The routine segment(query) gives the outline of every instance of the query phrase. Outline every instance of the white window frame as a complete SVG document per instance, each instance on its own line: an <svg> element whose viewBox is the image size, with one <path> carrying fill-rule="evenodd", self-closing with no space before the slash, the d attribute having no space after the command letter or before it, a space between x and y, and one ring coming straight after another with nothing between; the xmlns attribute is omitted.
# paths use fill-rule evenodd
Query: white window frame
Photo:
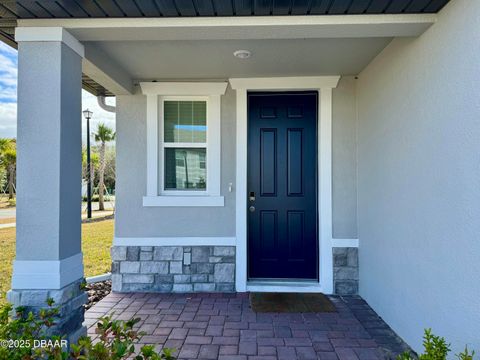
<svg viewBox="0 0 480 360"><path fill-rule="evenodd" d="M227 82L141 82L140 86L143 94L147 95L147 185L146 194L143 198L143 206L224 206L224 197L220 195L221 159L221 101L220 96L224 94L227 86ZM165 145L163 135L163 128L164 124L163 117L164 101L184 101L201 100L207 102L207 136L206 143L188 143L188 147L206 147L207 157L206 156L207 186L206 191L198 190L193 191L185 190L164 190L164 151ZM166 147L184 147L182 143L172 143Z"/></svg>
<svg viewBox="0 0 480 360"><path fill-rule="evenodd" d="M210 126L209 116L210 102L209 97L175 96L160 96L159 99L160 108L159 115L159 141L158 145L159 151L159 163L163 164L159 168L159 192L160 196L168 195L187 196L204 196L216 192L211 190L212 186L210 184L209 177L211 171L216 171L208 164L212 165L208 158L210 154L209 147L209 139L213 138L212 134L209 134ZM202 143L184 142L172 142L166 143L164 140L164 105L166 101L204 101L206 104L206 126L207 130L206 137L206 142ZM205 148L207 157L206 160L207 165L206 168L206 190L179 190L165 189L165 148Z"/></svg>

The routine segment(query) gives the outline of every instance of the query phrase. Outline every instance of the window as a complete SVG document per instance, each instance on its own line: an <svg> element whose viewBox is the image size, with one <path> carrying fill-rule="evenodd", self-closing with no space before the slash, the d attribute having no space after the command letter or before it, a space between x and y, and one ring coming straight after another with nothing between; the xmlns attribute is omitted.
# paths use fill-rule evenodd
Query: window
<svg viewBox="0 0 480 360"><path fill-rule="evenodd" d="M220 97L226 92L227 82L140 82L141 91L147 97L146 108L147 126L146 130L147 166L146 196L143 197L143 206L224 206L224 197L220 195L221 155L221 124Z"/></svg>
<svg viewBox="0 0 480 360"><path fill-rule="evenodd" d="M163 102L164 134L163 146L164 148L164 183L163 190L166 192L170 190L206 191L207 185L207 175L205 166L207 149L207 101L179 100L166 100Z"/></svg>

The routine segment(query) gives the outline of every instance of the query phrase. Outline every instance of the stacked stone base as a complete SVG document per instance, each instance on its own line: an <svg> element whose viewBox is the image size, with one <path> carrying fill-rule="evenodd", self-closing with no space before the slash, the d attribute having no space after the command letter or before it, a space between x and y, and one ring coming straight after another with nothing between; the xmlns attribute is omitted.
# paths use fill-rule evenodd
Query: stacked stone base
<svg viewBox="0 0 480 360"><path fill-rule="evenodd" d="M80 279L58 290L10 290L7 294L7 299L15 308L20 306L25 307L27 312L31 311L37 314L40 310L48 307L47 300L50 298L54 300L53 308L59 308L58 318L54 320L56 324L48 329L47 334L52 335L66 336L70 343L77 341L79 337L86 335L86 329L82 324L84 320L84 306L89 298L83 290L81 285L84 279Z"/></svg>
<svg viewBox="0 0 480 360"><path fill-rule="evenodd" d="M349 247L347 248L333 248L333 263L334 293L340 295L353 295L358 294L359 284L359 273L358 252L358 248Z"/></svg>
<svg viewBox="0 0 480 360"><path fill-rule="evenodd" d="M111 251L112 257L112 290L116 292L230 292L235 292L235 247L231 246L128 246L114 246Z"/></svg>

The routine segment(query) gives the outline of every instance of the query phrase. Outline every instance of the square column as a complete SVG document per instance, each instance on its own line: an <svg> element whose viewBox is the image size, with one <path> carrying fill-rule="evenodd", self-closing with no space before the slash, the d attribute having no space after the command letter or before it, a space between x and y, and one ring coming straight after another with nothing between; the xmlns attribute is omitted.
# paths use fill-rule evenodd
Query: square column
<svg viewBox="0 0 480 360"><path fill-rule="evenodd" d="M12 289L8 294L8 300L15 306L24 306L36 310L46 306L47 297L52 297L60 308L61 319L52 331L59 335L78 335L86 333L82 326L84 312L83 307L87 297L80 285L83 279L83 265L81 249L81 85L83 46L72 36L62 28L17 28L16 39L19 45L18 93L17 186L18 193L17 200L16 257L13 266Z"/></svg>

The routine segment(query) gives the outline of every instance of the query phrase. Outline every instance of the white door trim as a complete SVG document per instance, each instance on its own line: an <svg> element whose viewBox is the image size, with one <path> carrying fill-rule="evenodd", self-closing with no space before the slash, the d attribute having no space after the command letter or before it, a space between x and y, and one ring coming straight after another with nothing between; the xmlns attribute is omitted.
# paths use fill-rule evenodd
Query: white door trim
<svg viewBox="0 0 480 360"><path fill-rule="evenodd" d="M236 159L237 166L236 173L236 231L237 249L236 272L236 290L240 292L252 291L299 291L297 287L286 281L283 285L274 284L275 286L253 284L249 285L247 281L247 211L246 207L247 189L247 122L247 90L285 91L292 90L315 90L319 92L318 135L319 142L318 146L319 198L319 252L320 274L318 282L309 283L308 287L309 291L322 292L328 294L333 293L332 235L332 89L337 86L340 76L317 76L313 77L242 78L229 80L232 87L236 92Z"/></svg>

